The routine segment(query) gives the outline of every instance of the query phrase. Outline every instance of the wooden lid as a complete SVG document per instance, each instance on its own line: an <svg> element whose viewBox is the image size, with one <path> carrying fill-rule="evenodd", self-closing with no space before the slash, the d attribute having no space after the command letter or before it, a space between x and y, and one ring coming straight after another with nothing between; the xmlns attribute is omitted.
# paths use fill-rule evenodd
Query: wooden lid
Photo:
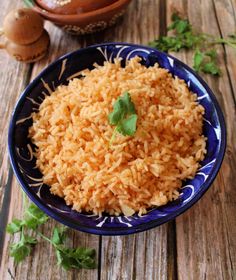
<svg viewBox="0 0 236 280"><path fill-rule="evenodd" d="M4 33L7 38L13 42L17 44L24 45L30 44L34 42L42 35L43 31L43 20L40 15L30 9L22 8L21 9L13 10L6 16L3 23L3 27Z"/></svg>

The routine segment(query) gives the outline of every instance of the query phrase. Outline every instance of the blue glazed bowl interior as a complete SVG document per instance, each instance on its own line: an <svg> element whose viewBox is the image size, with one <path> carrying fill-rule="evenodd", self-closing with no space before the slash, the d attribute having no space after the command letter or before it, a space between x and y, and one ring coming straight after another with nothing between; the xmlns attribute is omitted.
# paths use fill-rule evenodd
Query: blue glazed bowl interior
<svg viewBox="0 0 236 280"><path fill-rule="evenodd" d="M172 219L183 212L196 202L204 193L208 189L215 177L219 169L223 159L226 141L225 126L223 116L215 97L203 80L199 77L187 66L173 57L148 47L122 43L108 43L89 47L85 49L78 50L59 59L46 68L25 90L16 105L10 125L8 142L11 162L15 173L22 187L34 203L35 203L50 216L62 223L73 228L90 233L108 235L120 235L138 232L149 229ZM99 217L90 213L78 213L65 204L64 200L51 194L48 186L42 183L42 175L36 167L36 160L32 153L36 149L28 137L28 130L32 123L31 113L38 111L39 106L47 95L49 95L55 88L61 84L67 84L71 77L79 76L77 73L86 68L93 69L93 64L95 63L102 65L106 60L111 61L118 57L122 58L122 64L124 67L126 60L138 55L142 58L142 63L147 67L154 65L156 62L162 67L167 69L173 74L186 81L191 91L197 94L199 102L205 109L203 133L208 138L207 143L207 153L201 167L198 171L194 179L185 181L183 185L179 199L164 206L150 210L147 214L140 217L137 215L130 217L120 216L118 217L106 215Z"/></svg>

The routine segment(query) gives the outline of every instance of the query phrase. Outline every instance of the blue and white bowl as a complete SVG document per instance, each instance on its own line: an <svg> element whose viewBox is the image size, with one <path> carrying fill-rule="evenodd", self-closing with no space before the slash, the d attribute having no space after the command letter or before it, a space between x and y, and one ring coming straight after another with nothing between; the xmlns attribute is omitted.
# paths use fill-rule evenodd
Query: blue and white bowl
<svg viewBox="0 0 236 280"><path fill-rule="evenodd" d="M23 189L34 203L47 214L58 221L72 228L85 232L102 235L123 235L140 232L155 227L175 218L189 208L197 201L198 201L210 186L215 178L221 165L224 155L226 143L226 132L224 119L221 110L213 93L204 81L186 65L175 58L171 56L148 47L124 43L106 43L85 48L66 55L60 58L46 68L25 90L18 101L13 113L10 125L8 139L9 151L11 163L15 174ZM112 61L118 57L123 58L123 66L126 61L137 55L142 58L142 63L148 67L153 65L157 62L162 67L167 69L173 74L186 81L190 90L198 95L198 101L205 109L203 133L208 138L207 143L207 153L201 167L198 171L194 179L185 181L181 190L181 194L179 199L164 206L150 210L147 214L140 217L136 214L131 217L120 216L116 217L105 214L101 217L85 213L78 213L65 204L63 199L51 194L47 185L43 184L42 175L36 167L36 160L33 154L35 148L28 137L28 130L32 123L31 113L37 111L45 96L50 94L55 88L61 84L66 84L71 77L75 77L77 73L86 68L92 69L95 62L101 65L105 60Z"/></svg>

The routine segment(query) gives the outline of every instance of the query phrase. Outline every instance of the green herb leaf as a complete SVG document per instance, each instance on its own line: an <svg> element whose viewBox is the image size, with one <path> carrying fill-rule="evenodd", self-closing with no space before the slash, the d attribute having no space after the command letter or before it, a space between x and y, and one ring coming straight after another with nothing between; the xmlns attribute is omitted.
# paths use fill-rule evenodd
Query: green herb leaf
<svg viewBox="0 0 236 280"><path fill-rule="evenodd" d="M73 267L72 266L74 261L65 251L66 250L61 249L57 249L56 252L57 259L57 263L60 267L61 265L63 269L68 270Z"/></svg>
<svg viewBox="0 0 236 280"><path fill-rule="evenodd" d="M198 73L200 70L200 68L203 61L204 57L203 53L198 50L197 50L194 55L194 63L193 67Z"/></svg>
<svg viewBox="0 0 236 280"><path fill-rule="evenodd" d="M136 133L137 116L134 103L132 101L129 93L125 92L123 95L118 98L114 104L113 109L113 111L109 114L108 119L110 124L112 125L116 125L113 135L110 142L112 142L114 138L117 131L123 135L126 136L132 136Z"/></svg>
<svg viewBox="0 0 236 280"><path fill-rule="evenodd" d="M25 244L28 244L33 245L37 244L37 239L33 237L26 235L24 235L24 239L23 239Z"/></svg>
<svg viewBox="0 0 236 280"><path fill-rule="evenodd" d="M166 29L169 30L174 30L179 34L181 34L191 30L192 28L192 27L188 20L180 18L178 14L176 13L174 13L171 18L172 20L172 24Z"/></svg>
<svg viewBox="0 0 236 280"><path fill-rule="evenodd" d="M21 239L18 243L14 243L10 245L10 254L14 259L16 263L18 263L24 260L30 253L32 249L32 245L35 245L37 242L38 241L34 238L27 235L24 235L22 232Z"/></svg>
<svg viewBox="0 0 236 280"><path fill-rule="evenodd" d="M24 221L22 220L17 219L13 219L11 223L8 224L6 229L8 233L13 234L17 232L21 231L22 226L24 225Z"/></svg>
<svg viewBox="0 0 236 280"><path fill-rule="evenodd" d="M127 92L125 92L123 96L120 97L120 99L123 103L125 107L125 110L127 114L134 114L136 113L134 104L131 99L130 94Z"/></svg>
<svg viewBox="0 0 236 280"><path fill-rule="evenodd" d="M215 49L212 49L207 51L206 50L205 55L208 56L213 60L215 60L217 57L217 53Z"/></svg>
<svg viewBox="0 0 236 280"><path fill-rule="evenodd" d="M30 254L31 250L31 248L27 245L26 245L22 242L18 242L20 243L15 243L11 244L10 249L10 257L11 255L14 259L16 263L18 263L22 261Z"/></svg>
<svg viewBox="0 0 236 280"><path fill-rule="evenodd" d="M66 236L66 232L67 228L65 227L55 227L53 233L52 239L51 239L53 244L55 245L59 245L64 243Z"/></svg>
<svg viewBox="0 0 236 280"><path fill-rule="evenodd" d="M123 101L119 98L115 103L113 107L114 111L110 113L108 117L110 124L115 125L117 125L121 119L123 119L126 113L126 107Z"/></svg>
<svg viewBox="0 0 236 280"><path fill-rule="evenodd" d="M75 249L65 248L61 246L59 246L58 245L56 253L58 262L58 265L62 266L65 270L67 270L72 268L81 269L79 268L84 268L91 269L96 268L96 264L95 257L96 253L94 249L81 248Z"/></svg>
<svg viewBox="0 0 236 280"><path fill-rule="evenodd" d="M35 230L38 226L43 224L48 220L48 216L35 205L31 203L27 210L26 208L25 217L26 215L25 224L27 228L31 229Z"/></svg>
<svg viewBox="0 0 236 280"><path fill-rule="evenodd" d="M130 94L127 92L125 92L123 96L119 97L115 103L114 104L113 108L113 112L110 113L108 117L110 125L117 125L121 119L122 120L127 114L135 114L135 107L132 101L131 100Z"/></svg>
<svg viewBox="0 0 236 280"><path fill-rule="evenodd" d="M214 75L220 75L221 72L220 71L219 66L218 68L216 57L217 59L217 54L215 50L210 50L206 52L205 53L198 50L197 50L194 55L194 69L198 72L203 71L201 72L208 73Z"/></svg>
<svg viewBox="0 0 236 280"><path fill-rule="evenodd" d="M125 136L132 136L134 135L136 130L137 116L136 114L133 114L128 117L120 122L117 127L117 131Z"/></svg>
<svg viewBox="0 0 236 280"><path fill-rule="evenodd" d="M212 62L209 62L203 65L202 67L202 71L205 73L209 73L213 75L220 75L221 73L220 69L219 68L215 62L214 61L210 61Z"/></svg>

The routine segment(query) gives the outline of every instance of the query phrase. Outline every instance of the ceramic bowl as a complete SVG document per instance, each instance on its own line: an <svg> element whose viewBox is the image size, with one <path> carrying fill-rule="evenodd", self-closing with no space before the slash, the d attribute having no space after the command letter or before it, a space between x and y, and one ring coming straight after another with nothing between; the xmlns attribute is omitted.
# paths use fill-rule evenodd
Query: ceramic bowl
<svg viewBox="0 0 236 280"><path fill-rule="evenodd" d="M38 13L44 18L52 22L67 32L76 35L81 35L93 33L102 30L115 24L119 18L123 16L127 7L131 0L123 0L111 1L111 5L101 6L97 9L95 9L90 7L89 11L85 9L81 11L83 12L71 14L54 13L58 10L46 10L44 6L38 4L37 1L31 0L32 4L32 9Z"/></svg>
<svg viewBox="0 0 236 280"><path fill-rule="evenodd" d="M148 47L123 43L109 43L92 46L75 51L60 58L50 65L25 89L17 103L10 123L8 140L10 159L15 174L23 189L32 201L47 214L58 221L72 228L90 233L104 235L124 235L143 231L155 227L175 218L193 205L206 191L210 187L218 172L222 162L225 150L226 140L226 133L224 119L221 110L213 93L204 81L186 65L175 58L171 56ZM162 67L167 69L173 74L186 81L190 90L197 94L199 102L205 109L203 132L207 139L207 153L204 160L201 163L201 167L197 172L195 177L191 180L186 180L183 185L179 199L159 208L153 208L146 214L142 216L135 215L128 217L122 215L117 217L111 216L105 214L101 217L87 213L78 213L65 204L64 200L51 194L47 185L43 184L42 175L36 167L36 160L33 154L35 148L28 137L28 130L32 123L31 113L38 110L40 104L46 95L50 95L54 88L61 84L67 84L70 77L74 77L83 69L87 68L92 69L95 62L101 65L107 60L112 61L119 56L124 62L137 55L142 58L142 62L147 68L157 62Z"/></svg>

